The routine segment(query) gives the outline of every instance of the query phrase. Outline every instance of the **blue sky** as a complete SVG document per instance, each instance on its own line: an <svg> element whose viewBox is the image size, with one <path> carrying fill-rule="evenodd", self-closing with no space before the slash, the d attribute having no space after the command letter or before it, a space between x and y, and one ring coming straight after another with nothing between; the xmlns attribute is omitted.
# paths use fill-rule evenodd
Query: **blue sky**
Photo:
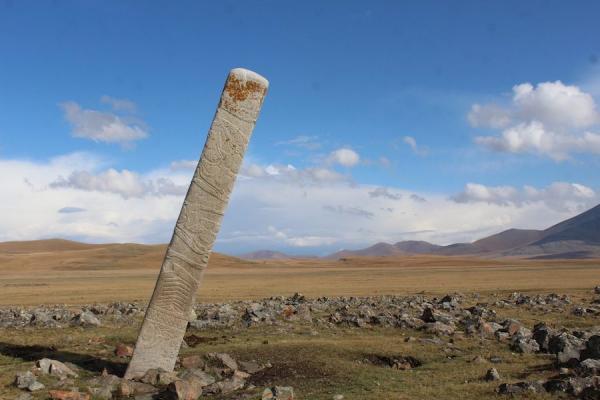
<svg viewBox="0 0 600 400"><path fill-rule="evenodd" d="M9 240L59 236L91 241L168 241L191 168L180 167L197 161L228 69L245 66L267 77L271 85L216 249L235 253L260 248L273 248L297 253L320 252L360 246L380 240L424 239L440 243L471 239L512 226L540 228L597 204L600 145L597 102L600 96L600 27L597 23L600 7L597 2L458 2L451 5L438 2L303 2L257 1L222 3L0 1L0 174L15 182L4 208L27 214L18 207L35 207L36 219L5 218L0 239ZM295 201L283 204L275 196L288 190ZM173 184L170 193L158 187L160 178ZM125 222L132 207L138 207L141 214ZM468 212L468 221L445 216ZM409 203L412 195L429 201ZM84 210L64 213L62 209Z"/></svg>

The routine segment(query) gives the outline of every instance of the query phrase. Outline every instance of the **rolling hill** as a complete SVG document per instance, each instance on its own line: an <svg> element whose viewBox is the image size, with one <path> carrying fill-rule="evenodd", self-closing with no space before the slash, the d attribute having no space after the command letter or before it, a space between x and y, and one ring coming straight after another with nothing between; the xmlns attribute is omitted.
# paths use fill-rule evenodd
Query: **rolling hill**
<svg viewBox="0 0 600 400"><path fill-rule="evenodd" d="M327 256L327 258L336 258L354 256L388 256L406 254L421 254L455 256L506 257L547 258L589 258L600 257L600 204L574 217L543 230L510 229L478 240L472 243L460 243L444 246L440 246L421 241L406 241L390 244L381 242L364 249L354 250L343 250Z"/></svg>

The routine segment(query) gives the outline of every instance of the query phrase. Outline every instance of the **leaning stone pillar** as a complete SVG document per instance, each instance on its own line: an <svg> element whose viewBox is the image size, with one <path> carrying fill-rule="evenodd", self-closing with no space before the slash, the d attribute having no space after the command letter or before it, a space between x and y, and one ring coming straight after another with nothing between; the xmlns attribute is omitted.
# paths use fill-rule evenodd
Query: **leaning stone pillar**
<svg viewBox="0 0 600 400"><path fill-rule="evenodd" d="M229 74L200 159L186 196L161 268L137 341L134 353L125 375L129 379L142 376L148 369L157 368L172 372L184 336L192 306L218 232L224 212L252 132L268 88L268 81L256 73L243 69L233 69Z"/></svg>

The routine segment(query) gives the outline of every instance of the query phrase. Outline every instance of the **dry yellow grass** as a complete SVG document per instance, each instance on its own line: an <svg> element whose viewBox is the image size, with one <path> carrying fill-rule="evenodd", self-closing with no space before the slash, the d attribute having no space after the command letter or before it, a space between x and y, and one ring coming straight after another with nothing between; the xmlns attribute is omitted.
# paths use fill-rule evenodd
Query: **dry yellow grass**
<svg viewBox="0 0 600 400"><path fill-rule="evenodd" d="M425 256L352 258L344 261L308 259L248 261L213 253L199 296L200 301L215 302L237 299L262 298L274 295L288 295L296 291L312 297L321 296L403 294L419 292L436 293L456 291L550 291L571 292L589 288L600 283L600 260L492 260L458 257ZM164 245L149 246L132 244L88 245L62 241L0 244L0 305L22 304L62 303L75 304L121 300L147 300L151 294L165 249Z"/></svg>

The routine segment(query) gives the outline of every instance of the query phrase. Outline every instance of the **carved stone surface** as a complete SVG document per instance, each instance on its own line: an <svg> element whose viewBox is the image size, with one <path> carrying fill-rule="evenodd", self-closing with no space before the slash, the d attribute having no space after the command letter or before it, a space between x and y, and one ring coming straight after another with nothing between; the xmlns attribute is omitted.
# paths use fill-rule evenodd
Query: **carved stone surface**
<svg viewBox="0 0 600 400"><path fill-rule="evenodd" d="M268 88L268 81L256 73L243 69L233 69L229 74L198 165L187 193L150 302L138 338L134 353L125 375L129 379L143 376L148 369L161 368L166 371L172 371L184 336L191 309L221 223L224 212L252 132Z"/></svg>

